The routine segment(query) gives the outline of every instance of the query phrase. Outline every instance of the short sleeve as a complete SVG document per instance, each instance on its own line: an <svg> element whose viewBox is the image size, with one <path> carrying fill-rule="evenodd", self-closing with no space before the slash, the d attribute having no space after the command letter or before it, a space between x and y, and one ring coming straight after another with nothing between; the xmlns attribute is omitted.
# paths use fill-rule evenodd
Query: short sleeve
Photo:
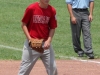
<svg viewBox="0 0 100 75"><path fill-rule="evenodd" d="M66 0L64 1L68 4L72 4L73 1L71 0Z"/></svg>
<svg viewBox="0 0 100 75"><path fill-rule="evenodd" d="M49 23L50 29L55 29L57 26L57 21L56 14L56 10L54 8L52 16L50 19Z"/></svg>
<svg viewBox="0 0 100 75"><path fill-rule="evenodd" d="M32 17L32 9L28 8L25 10L25 11L24 15L22 19L22 22L26 24L28 24L30 20Z"/></svg>
<svg viewBox="0 0 100 75"><path fill-rule="evenodd" d="M90 0L90 2L94 2L94 0Z"/></svg>

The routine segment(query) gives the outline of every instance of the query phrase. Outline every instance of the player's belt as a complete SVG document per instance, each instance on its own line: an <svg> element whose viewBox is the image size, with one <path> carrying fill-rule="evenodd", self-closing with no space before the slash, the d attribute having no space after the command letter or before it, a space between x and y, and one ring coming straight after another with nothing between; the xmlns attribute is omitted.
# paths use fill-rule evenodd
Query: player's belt
<svg viewBox="0 0 100 75"><path fill-rule="evenodd" d="M80 8L76 8L72 9L75 10L84 11L89 9L87 8L82 8L84 9Z"/></svg>

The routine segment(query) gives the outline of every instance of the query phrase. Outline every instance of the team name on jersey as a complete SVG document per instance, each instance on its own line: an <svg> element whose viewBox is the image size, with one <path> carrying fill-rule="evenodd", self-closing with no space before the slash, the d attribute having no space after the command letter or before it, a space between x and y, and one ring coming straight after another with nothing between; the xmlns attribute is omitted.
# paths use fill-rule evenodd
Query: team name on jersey
<svg viewBox="0 0 100 75"><path fill-rule="evenodd" d="M33 23L37 23L48 24L50 17L41 15L33 15Z"/></svg>

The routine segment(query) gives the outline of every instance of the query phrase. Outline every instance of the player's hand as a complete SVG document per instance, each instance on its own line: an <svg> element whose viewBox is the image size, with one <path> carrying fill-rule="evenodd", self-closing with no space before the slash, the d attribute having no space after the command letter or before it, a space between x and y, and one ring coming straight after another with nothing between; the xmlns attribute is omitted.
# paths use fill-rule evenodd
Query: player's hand
<svg viewBox="0 0 100 75"><path fill-rule="evenodd" d="M49 49L50 45L50 41L46 40L44 43L43 49L44 47L45 51L47 49Z"/></svg>

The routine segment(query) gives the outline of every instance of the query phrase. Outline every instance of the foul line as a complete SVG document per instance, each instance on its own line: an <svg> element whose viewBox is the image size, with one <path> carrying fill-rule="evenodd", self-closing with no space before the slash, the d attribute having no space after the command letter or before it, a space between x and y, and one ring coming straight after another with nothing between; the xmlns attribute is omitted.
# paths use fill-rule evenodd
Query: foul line
<svg viewBox="0 0 100 75"><path fill-rule="evenodd" d="M85 60L73 57L69 57L65 56L67 57L63 56L56 55L57 57L70 59L73 60L81 61L82 62L86 62L93 63L100 64L100 62L98 61L89 60ZM22 51L22 49L17 48L8 46L2 45L0 45L1 48L5 48L9 49Z"/></svg>
<svg viewBox="0 0 100 75"><path fill-rule="evenodd" d="M22 51L22 49L17 48L8 46L2 45L0 45L1 48L5 48L9 49Z"/></svg>
<svg viewBox="0 0 100 75"><path fill-rule="evenodd" d="M67 57L63 56L59 56L57 57L68 59L74 60L78 61L85 62L93 63L100 64L100 62L98 61L88 60L84 60L79 58L73 57Z"/></svg>

